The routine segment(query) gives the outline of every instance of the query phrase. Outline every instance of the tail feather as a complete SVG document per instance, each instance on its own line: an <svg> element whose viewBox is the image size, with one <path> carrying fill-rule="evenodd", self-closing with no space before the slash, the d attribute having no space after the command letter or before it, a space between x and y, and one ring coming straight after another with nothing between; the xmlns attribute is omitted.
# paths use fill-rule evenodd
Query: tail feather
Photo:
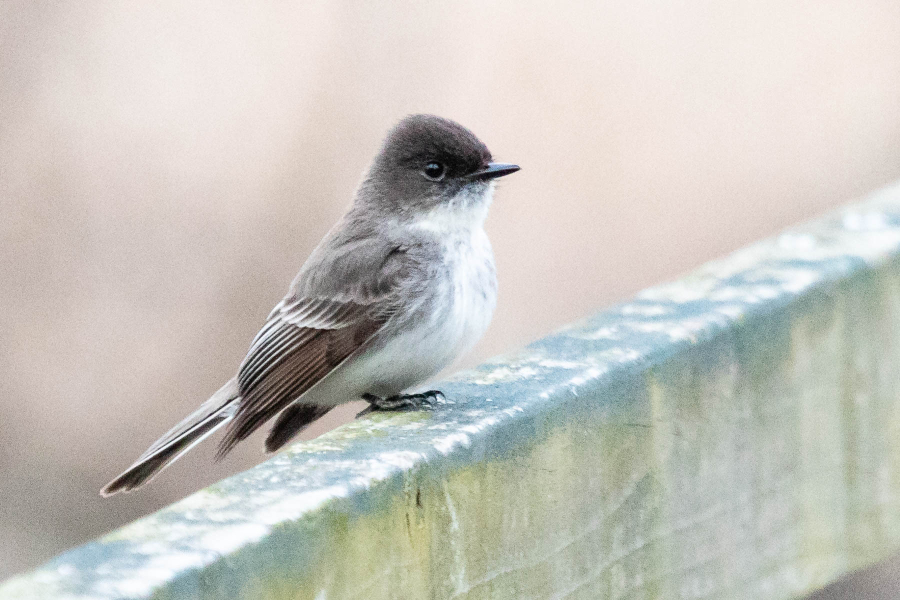
<svg viewBox="0 0 900 600"><path fill-rule="evenodd" d="M121 492L129 492L145 484L167 466L179 458L232 418L239 398L236 381L232 379L219 390L196 411L184 419L158 440L140 456L135 463L103 488L99 494L105 497Z"/></svg>
<svg viewBox="0 0 900 600"><path fill-rule="evenodd" d="M311 423L323 416L333 408L332 406L321 406L297 402L293 404L281 412L275 424L270 431L265 441L266 452L274 452L282 447Z"/></svg>

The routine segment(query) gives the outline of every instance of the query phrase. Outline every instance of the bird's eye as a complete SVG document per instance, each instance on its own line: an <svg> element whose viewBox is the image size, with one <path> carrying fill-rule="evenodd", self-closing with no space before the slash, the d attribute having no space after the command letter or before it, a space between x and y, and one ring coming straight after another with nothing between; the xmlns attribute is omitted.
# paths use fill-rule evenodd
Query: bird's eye
<svg viewBox="0 0 900 600"><path fill-rule="evenodd" d="M439 181L443 179L445 174L445 168L443 164L438 162L433 161L426 164L422 172L426 178L432 181Z"/></svg>

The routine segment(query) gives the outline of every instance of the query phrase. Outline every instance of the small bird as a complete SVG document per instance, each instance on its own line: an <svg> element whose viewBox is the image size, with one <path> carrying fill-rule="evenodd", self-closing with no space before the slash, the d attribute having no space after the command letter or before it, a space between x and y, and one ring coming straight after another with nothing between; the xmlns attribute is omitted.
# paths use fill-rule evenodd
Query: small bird
<svg viewBox="0 0 900 600"><path fill-rule="evenodd" d="M264 445L272 453L340 403L363 399L371 404L365 411L419 408L443 398L438 390L403 395L405 391L428 380L473 346L486 330L495 307L497 286L492 248L483 227L497 178L516 172L520 166L494 162L488 148L469 130L450 120L431 115L409 115L389 132L355 194L352 206L312 252L283 299L272 310L235 375L196 410L154 443L135 463L101 490L102 497L136 489L222 426L227 426L216 456L221 457L276 415Z"/></svg>

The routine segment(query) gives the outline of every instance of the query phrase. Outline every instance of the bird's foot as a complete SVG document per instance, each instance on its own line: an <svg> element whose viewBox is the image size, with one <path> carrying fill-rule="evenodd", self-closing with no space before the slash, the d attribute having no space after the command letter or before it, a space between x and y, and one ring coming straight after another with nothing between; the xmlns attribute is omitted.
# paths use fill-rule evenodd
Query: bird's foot
<svg viewBox="0 0 900 600"><path fill-rule="evenodd" d="M431 409L437 404L445 403L446 399L443 393L437 390L430 390L425 392L417 394L399 395L383 398L370 394L363 394L362 399L370 403L369 407L357 414L357 418L374 411L409 411L426 409Z"/></svg>

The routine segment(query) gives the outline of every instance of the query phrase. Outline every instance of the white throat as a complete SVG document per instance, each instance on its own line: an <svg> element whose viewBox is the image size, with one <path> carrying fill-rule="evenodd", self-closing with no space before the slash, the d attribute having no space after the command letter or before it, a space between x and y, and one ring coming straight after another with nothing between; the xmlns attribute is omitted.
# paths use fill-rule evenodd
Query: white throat
<svg viewBox="0 0 900 600"><path fill-rule="evenodd" d="M423 214L416 217L410 225L414 228L442 235L447 235L471 233L482 229L485 220L493 197L494 185L492 184L483 191L478 190L477 195L468 190L464 190L454 198L435 207Z"/></svg>

